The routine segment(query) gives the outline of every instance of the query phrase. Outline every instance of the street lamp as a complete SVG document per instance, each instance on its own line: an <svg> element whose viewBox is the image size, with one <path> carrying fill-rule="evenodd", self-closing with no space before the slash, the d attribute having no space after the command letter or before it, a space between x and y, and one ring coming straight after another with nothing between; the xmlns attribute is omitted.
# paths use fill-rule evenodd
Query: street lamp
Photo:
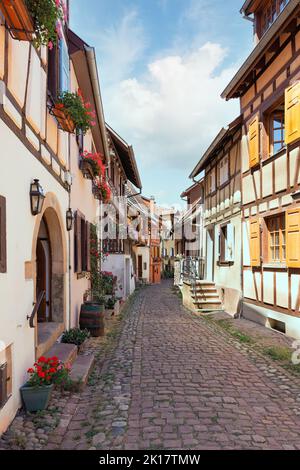
<svg viewBox="0 0 300 470"><path fill-rule="evenodd" d="M30 190L31 211L33 216L35 216L41 213L42 211L43 206L45 198L45 196L42 188L40 184L38 179L35 179L33 183L31 183Z"/></svg>
<svg viewBox="0 0 300 470"><path fill-rule="evenodd" d="M66 222L67 230L68 232L72 230L73 228L74 219L74 215L72 210L73 209L69 208L66 213Z"/></svg>

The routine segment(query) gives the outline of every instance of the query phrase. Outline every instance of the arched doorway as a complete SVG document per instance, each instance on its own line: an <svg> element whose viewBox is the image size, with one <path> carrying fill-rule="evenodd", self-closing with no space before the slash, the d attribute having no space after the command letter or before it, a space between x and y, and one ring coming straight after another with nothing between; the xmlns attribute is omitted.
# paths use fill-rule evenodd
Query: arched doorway
<svg viewBox="0 0 300 470"><path fill-rule="evenodd" d="M33 250L33 260L35 287L35 299L38 299L41 292L46 292L37 314L36 321L36 353L37 357L45 355L56 341L66 327L66 288L67 258L65 228L56 196L50 193L46 197L43 214L38 216L34 233Z"/></svg>
<svg viewBox="0 0 300 470"><path fill-rule="evenodd" d="M52 284L51 280L52 276L51 247L50 238L45 218L43 216L40 226L37 243L36 254L36 295L38 299L42 292L44 296L37 315L37 319L38 323L52 322L51 301L51 290Z"/></svg>

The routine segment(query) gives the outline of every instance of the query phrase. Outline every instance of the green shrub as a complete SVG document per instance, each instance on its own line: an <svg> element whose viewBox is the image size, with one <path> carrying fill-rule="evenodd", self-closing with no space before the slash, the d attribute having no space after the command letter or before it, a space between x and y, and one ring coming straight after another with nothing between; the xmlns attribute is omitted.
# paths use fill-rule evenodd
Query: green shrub
<svg viewBox="0 0 300 470"><path fill-rule="evenodd" d="M62 339L62 343L69 344L74 344L78 346L82 345L86 339L90 337L90 332L87 330L80 330L79 328L75 328L68 331L64 332Z"/></svg>

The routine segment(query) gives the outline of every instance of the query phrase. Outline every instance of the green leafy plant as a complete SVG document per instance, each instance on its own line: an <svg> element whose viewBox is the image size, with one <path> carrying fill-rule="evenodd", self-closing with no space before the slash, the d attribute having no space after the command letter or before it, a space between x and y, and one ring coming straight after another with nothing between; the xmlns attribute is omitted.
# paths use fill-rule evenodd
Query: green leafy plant
<svg viewBox="0 0 300 470"><path fill-rule="evenodd" d="M65 114L71 118L77 130L81 130L83 134L86 134L89 129L96 125L95 120L95 111L90 111L91 105L89 102L84 102L82 93L79 89L77 93L75 93L66 91L59 94L58 100L56 106L57 108L62 110Z"/></svg>
<svg viewBox="0 0 300 470"><path fill-rule="evenodd" d="M87 339L90 337L90 332L87 330L81 330L78 328L74 328L72 329L64 332L62 338L62 343L69 344L74 344L78 346L81 346L85 341Z"/></svg>
<svg viewBox="0 0 300 470"><path fill-rule="evenodd" d="M39 47L43 45L48 46L50 50L57 42L57 35L61 36L61 21L67 18L67 9L65 3L61 0L56 1L54 0L26 0L26 5L33 19L36 37L34 41L35 46Z"/></svg>
<svg viewBox="0 0 300 470"><path fill-rule="evenodd" d="M113 297L111 298L109 298L106 303L106 308L110 310L114 309L115 303L116 303L116 299Z"/></svg>

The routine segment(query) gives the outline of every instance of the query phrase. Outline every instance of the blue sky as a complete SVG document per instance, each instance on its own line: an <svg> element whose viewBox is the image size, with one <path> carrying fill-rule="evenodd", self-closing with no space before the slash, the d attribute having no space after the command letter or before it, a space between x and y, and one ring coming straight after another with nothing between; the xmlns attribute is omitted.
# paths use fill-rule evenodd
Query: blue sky
<svg viewBox="0 0 300 470"><path fill-rule="evenodd" d="M133 145L143 184L143 193L147 196L154 195L160 204L176 205L180 201L179 194L191 184L188 176L216 134L239 114L238 101L227 103L220 99L220 94L234 73L252 48L252 24L243 20L239 12L242 0L159 0L71 0L71 27L88 43L96 48L106 121L129 143Z"/></svg>

